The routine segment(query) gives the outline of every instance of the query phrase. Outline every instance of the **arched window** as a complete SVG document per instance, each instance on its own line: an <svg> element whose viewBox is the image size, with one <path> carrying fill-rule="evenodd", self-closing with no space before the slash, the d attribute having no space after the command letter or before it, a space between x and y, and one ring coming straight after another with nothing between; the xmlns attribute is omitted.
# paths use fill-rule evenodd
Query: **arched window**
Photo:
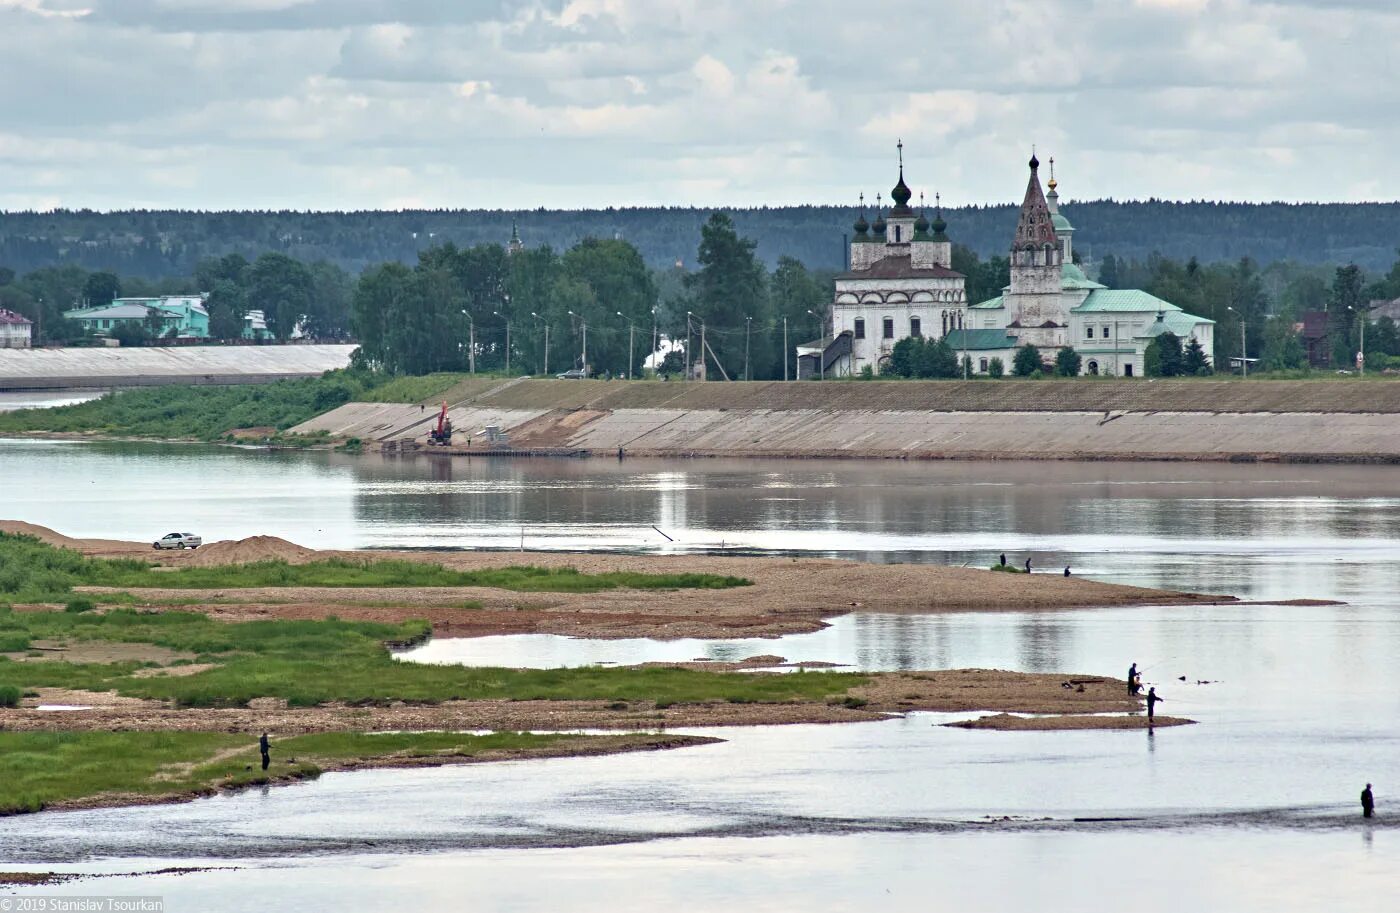
<svg viewBox="0 0 1400 913"><path fill-rule="evenodd" d="M1099 373L1099 366L1097 360L1091 360L1087 362L1086 369L1087 373L1092 376L1097 376Z"/></svg>

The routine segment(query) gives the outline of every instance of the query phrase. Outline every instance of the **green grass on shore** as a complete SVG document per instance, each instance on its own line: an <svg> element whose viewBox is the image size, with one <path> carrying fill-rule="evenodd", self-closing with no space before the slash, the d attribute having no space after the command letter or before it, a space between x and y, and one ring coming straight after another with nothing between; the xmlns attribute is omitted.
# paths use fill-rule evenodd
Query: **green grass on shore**
<svg viewBox="0 0 1400 913"><path fill-rule="evenodd" d="M0 602L68 602L73 586L99 586L116 588L207 589L260 587L490 587L518 591L587 593L613 589L716 589L750 585L750 581L736 577L700 574L581 573L575 569L516 566L459 571L428 563L399 560L359 560L331 559L295 565L282 561L159 570L141 560L90 558L72 550L54 547L30 536L0 533ZM105 601L123 601L114 596Z"/></svg>
<svg viewBox="0 0 1400 913"><path fill-rule="evenodd" d="M474 374L441 372L427 375L397 377L379 385L356 399L361 402L398 403L420 403L440 396L458 384L473 378Z"/></svg>
<svg viewBox="0 0 1400 913"><path fill-rule="evenodd" d="M123 608L100 613L0 612L0 635L15 646L35 640L148 644L195 656L195 661L214 667L188 676L136 676L152 664L133 661L105 663L0 660L0 685L26 690L43 687L116 692L126 696L165 700L182 707L237 707L259 697L285 698L292 707L327 703L384 704L395 701L435 703L447 700L545 700L648 701L663 704L716 702L765 703L826 700L868 680L855 673L809 673L768 676L660 668L617 669L593 668L530 670L429 665L394 660L384 644L413 642L429 634L426 622L409 622L396 625L338 620L264 620L226 624L194 612L140 612Z"/></svg>
<svg viewBox="0 0 1400 913"><path fill-rule="evenodd" d="M273 767L265 774L261 769L255 735L203 732L0 732L0 814L34 812L51 805L110 794L159 798L202 794L216 789L263 783L273 779L316 777L325 763L390 757L473 757L485 752L530 750L559 745L615 744L619 737L500 732L482 736L443 732L375 734L359 733L324 733L273 740Z"/></svg>
<svg viewBox="0 0 1400 913"><path fill-rule="evenodd" d="M91 585L118 587L182 589L208 589L246 587L463 587L474 586L533 592L595 592L619 588L642 589L717 589L749 585L751 581L735 577L701 574L648 574L621 572L586 574L570 567L546 568L531 566L512 566L466 571L452 570L439 565L401 560L358 560L330 559L296 565L277 560L246 564L203 567L182 567L174 571L124 566L105 568L85 582Z"/></svg>

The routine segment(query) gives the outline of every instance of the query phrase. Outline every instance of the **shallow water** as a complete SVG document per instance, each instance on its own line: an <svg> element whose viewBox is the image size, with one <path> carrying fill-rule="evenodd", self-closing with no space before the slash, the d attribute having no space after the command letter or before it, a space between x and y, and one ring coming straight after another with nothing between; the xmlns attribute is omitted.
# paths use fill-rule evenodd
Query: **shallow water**
<svg viewBox="0 0 1400 913"><path fill-rule="evenodd" d="M978 666L1122 675L1134 659L1169 701L1162 710L1200 720L1200 725L1146 732L995 733L941 728L952 715L920 714L881 723L722 730L726 744L663 753L326 776L315 782L164 807L47 814L9 819L0 828L0 858L8 867L132 871L213 861L243 870L85 882L37 892L163 894L170 909L613 909L662 904L671 909L1097 909L1116 903L1142 910L1375 910L1400 888L1400 847L1389 797L1400 793L1400 540L1400 471L1391 468L1151 465L490 461L391 460L214 449L0 443L7 514L77 535L149 537L151 527L197 525L207 538L270 532L312 545L508 545L512 527L527 526L527 546L707 550L724 546L952 563L986 563L999 551L1102 579L1277 599L1304 596L1346 599L1347 606L1231 605L943 615L851 615L816 633L752 641L578 641L543 635L432 642L414 652L423 660L539 666L771 654L878 669ZM1355 796L1367 779L1375 783L1382 817L1362 825ZM644 534L653 522L680 541L658 544ZM112 493L94 499L77 481Z"/></svg>
<svg viewBox="0 0 1400 913"><path fill-rule="evenodd" d="M49 408L80 403L99 398L103 395L103 391L93 390L64 390L60 391L0 391L0 412L37 408Z"/></svg>

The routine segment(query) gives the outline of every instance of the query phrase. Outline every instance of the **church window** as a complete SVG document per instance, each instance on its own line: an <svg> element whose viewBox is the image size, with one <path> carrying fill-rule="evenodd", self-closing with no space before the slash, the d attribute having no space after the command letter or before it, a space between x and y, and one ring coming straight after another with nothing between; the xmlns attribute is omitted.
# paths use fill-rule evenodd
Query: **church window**
<svg viewBox="0 0 1400 913"><path fill-rule="evenodd" d="M921 337L921 319L918 317L910 317L910 335L913 337Z"/></svg>
<svg viewBox="0 0 1400 913"><path fill-rule="evenodd" d="M1094 327L1091 325L1086 327L1086 339L1093 339L1095 335Z"/></svg>
<svg viewBox="0 0 1400 913"><path fill-rule="evenodd" d="M856 318L854 321L854 339L865 339L865 322L863 318Z"/></svg>
<svg viewBox="0 0 1400 913"><path fill-rule="evenodd" d="M981 373L986 373L989 369L989 360L984 357L979 359L979 369Z"/></svg>
<svg viewBox="0 0 1400 913"><path fill-rule="evenodd" d="M883 318L883 339L894 339L894 318L888 316Z"/></svg>
<svg viewBox="0 0 1400 913"><path fill-rule="evenodd" d="M898 243L902 240L902 226L896 225L895 228L895 242Z"/></svg>
<svg viewBox="0 0 1400 913"><path fill-rule="evenodd" d="M1102 338L1106 339L1110 339L1110 328L1107 326L1102 326Z"/></svg>

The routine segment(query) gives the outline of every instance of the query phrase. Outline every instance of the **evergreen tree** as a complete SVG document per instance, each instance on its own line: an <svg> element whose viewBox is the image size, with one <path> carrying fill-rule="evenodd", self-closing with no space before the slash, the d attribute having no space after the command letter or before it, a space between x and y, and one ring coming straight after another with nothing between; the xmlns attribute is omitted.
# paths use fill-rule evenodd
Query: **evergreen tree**
<svg viewBox="0 0 1400 913"><path fill-rule="evenodd" d="M739 236L729 215L715 211L702 227L698 258L701 269L686 277L686 287L694 297L696 317L706 324L706 337L710 353L695 353L712 365L716 359L730 378L742 375L744 328L748 317L761 326L767 325L769 315L765 272L755 255L756 242Z"/></svg>
<svg viewBox="0 0 1400 913"><path fill-rule="evenodd" d="M990 358L988 366L988 374L991 378L996 379L1003 378L1005 371L1005 367L1001 358L997 357Z"/></svg>
<svg viewBox="0 0 1400 913"><path fill-rule="evenodd" d="M906 337L896 342L892 348L888 366L884 373L897 377L915 377L917 370L917 361L921 354L921 341L914 337Z"/></svg>
<svg viewBox="0 0 1400 913"><path fill-rule="evenodd" d="M1019 377L1028 377L1043 370L1041 355L1038 348L1030 343L1017 348L1014 356L1012 374Z"/></svg>
<svg viewBox="0 0 1400 913"><path fill-rule="evenodd" d="M1195 336L1191 336L1183 354L1182 367L1182 373L1187 376L1205 376L1213 373L1209 360L1201 343Z"/></svg>
<svg viewBox="0 0 1400 913"><path fill-rule="evenodd" d="M1178 376L1183 373L1184 357L1180 338L1169 331L1159 334L1148 346L1145 355L1145 368L1148 376L1167 377Z"/></svg>
<svg viewBox="0 0 1400 913"><path fill-rule="evenodd" d="M83 291L84 306L89 307L99 307L108 305L115 299L121 296L121 283L117 276L110 272L104 271L89 274L84 282Z"/></svg>
<svg viewBox="0 0 1400 913"><path fill-rule="evenodd" d="M1056 355L1055 372L1057 376L1066 377L1078 377L1082 367L1082 358L1073 347L1065 347L1058 350Z"/></svg>
<svg viewBox="0 0 1400 913"><path fill-rule="evenodd" d="M791 337L795 328L803 326L808 317L808 310L823 314L831 300L829 286L821 284L800 261L786 256L779 259L777 267L769 279L771 310L770 322L764 327L754 321L755 365L763 365L762 370L753 372L756 378L782 379L783 375L783 358L792 359L791 347L801 340ZM783 351L783 320L786 316L789 330L788 352ZM758 352L764 353L760 361Z"/></svg>
<svg viewBox="0 0 1400 913"><path fill-rule="evenodd" d="M1363 305L1363 279L1360 268L1354 263L1337 269L1332 287L1328 308L1329 319L1328 324L1332 353L1332 366L1337 367L1352 367L1356 348L1353 343L1355 320Z"/></svg>

